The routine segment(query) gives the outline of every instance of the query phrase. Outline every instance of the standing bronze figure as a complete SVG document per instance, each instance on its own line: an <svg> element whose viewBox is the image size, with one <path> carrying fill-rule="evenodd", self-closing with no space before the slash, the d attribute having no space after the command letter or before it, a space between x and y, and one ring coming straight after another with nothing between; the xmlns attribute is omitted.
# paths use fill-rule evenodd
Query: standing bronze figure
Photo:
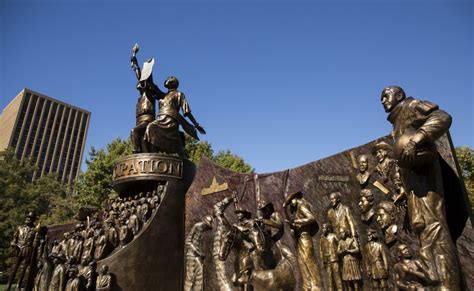
<svg viewBox="0 0 474 291"><path fill-rule="evenodd" d="M15 261L10 274L8 282L7 290L10 290L16 275L19 269L17 287L18 289L23 288L30 288L33 286L27 286L28 276L27 277L28 270L31 270L33 262L34 244L37 233L34 225L35 219L35 215L31 212L27 214L24 225L19 226L16 231L10 245L15 256Z"/></svg>
<svg viewBox="0 0 474 291"><path fill-rule="evenodd" d="M138 44L134 44L131 60L131 66L135 73L138 81L137 85L137 89L140 93L140 96L137 101L136 108L136 126L131 131L131 136L132 150L134 153L147 152L152 152L153 150L151 146L144 138L147 125L154 120L156 111L155 108L156 99L162 98L165 94L153 83L152 70L154 63L154 59L150 59L144 63L143 72L139 67L136 55L139 50Z"/></svg>
<svg viewBox="0 0 474 291"><path fill-rule="evenodd" d="M316 234L318 227L315 214L309 202L304 199L302 192L295 192L287 197L283 205L286 211L289 205L293 214L293 218L286 212L289 226L294 236L295 240L297 255L297 259L302 280L302 290L317 290L321 289L321 285L319 271L316 261L312 237Z"/></svg>
<svg viewBox="0 0 474 291"><path fill-rule="evenodd" d="M326 276L328 284L328 290L343 290L340 269L339 260L337 251L338 247L338 239L331 226L329 223L324 223L322 226L322 233L320 241L320 255L326 272Z"/></svg>
<svg viewBox="0 0 474 291"><path fill-rule="evenodd" d="M350 230L342 228L340 228L339 231L340 238L337 251L338 254L342 263L342 279L345 286L345 290L352 290L356 291L361 290L361 284L362 276L360 268L360 248L356 238L351 236Z"/></svg>
<svg viewBox="0 0 474 291"><path fill-rule="evenodd" d="M204 233L212 228L212 224L213 220L212 216L206 216L199 222L195 223L193 227L187 237L185 242L186 260L186 272L184 284L184 291L200 291L204 290L203 279L204 266L204 262L205 254L202 248L203 243L202 241Z"/></svg>
<svg viewBox="0 0 474 291"><path fill-rule="evenodd" d="M378 237L375 230L369 228L367 231L367 238L368 242L365 247L365 267L368 276L371 280L372 284L372 288L375 290L388 290L388 259L382 244L378 241Z"/></svg>
<svg viewBox="0 0 474 291"><path fill-rule="evenodd" d="M327 212L327 217L333 229L338 230L342 228L350 231L352 237L357 237L356 227L355 226L355 222L351 212L348 206L341 204L341 196L342 196L340 192L334 192L329 194L329 197L331 205Z"/></svg>
<svg viewBox="0 0 474 291"><path fill-rule="evenodd" d="M408 215L412 229L418 234L420 242L419 258L426 267L430 279L437 287L449 290L458 290L460 286L460 276L456 249L450 235L446 220L444 201L444 191L442 182L441 169L438 159L438 155L435 143L437 139L447 132L451 124L451 116L429 101L421 101L411 97L407 98L403 89L397 86L389 86L382 91L381 100L383 106L388 115L388 121L393 124L394 151L400 167L401 178L406 189L407 197Z"/></svg>

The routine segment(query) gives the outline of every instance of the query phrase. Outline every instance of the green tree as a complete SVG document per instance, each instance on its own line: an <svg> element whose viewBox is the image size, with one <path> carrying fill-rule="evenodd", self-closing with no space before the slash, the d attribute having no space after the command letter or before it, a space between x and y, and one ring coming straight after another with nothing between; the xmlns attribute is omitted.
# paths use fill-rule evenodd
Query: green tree
<svg viewBox="0 0 474 291"><path fill-rule="evenodd" d="M465 184L471 204L471 209L474 213L474 149L466 146L461 147L456 147L456 154Z"/></svg>
<svg viewBox="0 0 474 291"><path fill-rule="evenodd" d="M45 225L64 223L71 220L74 212L72 198L68 196L66 187L62 185L56 175L50 175L39 178L32 181L36 168L29 161L21 162L16 158L12 150L8 150L0 153L0 270L5 270L9 264L7 259L9 255L9 243L17 226L23 222L28 211L33 211L38 218L38 222Z"/></svg>
<svg viewBox="0 0 474 291"><path fill-rule="evenodd" d="M112 188L112 178L113 168L116 162L119 158L132 153L131 149L131 145L129 141L117 138L107 145L105 149L96 150L93 146L89 152L89 159L86 160L87 170L79 175L78 180L75 185L76 198L78 206L90 205L93 206L100 207L105 200L110 196L115 194Z"/></svg>
<svg viewBox="0 0 474 291"><path fill-rule="evenodd" d="M187 156L187 158L193 162L197 165L199 164L202 156L205 156L211 159L212 159L214 152L210 143L206 141L198 141L192 138L188 135L186 135L185 140L185 149Z"/></svg>
<svg viewBox="0 0 474 291"><path fill-rule="evenodd" d="M253 173L254 169L247 163L245 162L243 158L233 153L229 150L224 151L220 151L215 154L211 144L206 141L196 141L186 134L186 143L185 148L187 155L188 159L192 161L198 166L203 155L204 156L214 161L219 165L234 171L244 173Z"/></svg>
<svg viewBox="0 0 474 291"><path fill-rule="evenodd" d="M243 158L230 152L231 151L228 150L224 151L220 151L211 158L219 165L232 170L236 172L247 173L253 173L254 169L247 163L243 160Z"/></svg>

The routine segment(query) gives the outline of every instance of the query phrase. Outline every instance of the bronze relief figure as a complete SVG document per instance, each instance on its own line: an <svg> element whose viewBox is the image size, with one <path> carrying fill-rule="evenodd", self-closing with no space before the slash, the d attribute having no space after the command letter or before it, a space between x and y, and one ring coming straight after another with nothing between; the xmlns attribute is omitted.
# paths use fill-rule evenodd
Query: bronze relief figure
<svg viewBox="0 0 474 291"><path fill-rule="evenodd" d="M319 271L316 261L312 237L316 234L318 227L314 212L309 202L303 198L303 192L295 192L287 197L283 206L287 211L286 207L290 206L294 215L292 219L288 213L287 216L287 221L294 236L297 254L297 259L302 280L302 290L319 290L321 287L321 283Z"/></svg>

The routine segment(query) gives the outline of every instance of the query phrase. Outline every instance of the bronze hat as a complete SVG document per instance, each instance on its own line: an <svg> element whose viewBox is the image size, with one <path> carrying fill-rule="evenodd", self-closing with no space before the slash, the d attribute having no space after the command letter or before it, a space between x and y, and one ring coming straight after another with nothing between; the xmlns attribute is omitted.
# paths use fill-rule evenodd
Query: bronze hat
<svg viewBox="0 0 474 291"><path fill-rule="evenodd" d="M374 155L376 151L380 149L383 149L387 151L392 151L392 146L388 144L388 143L384 141L381 141L379 142L373 146L372 151L372 152Z"/></svg>
<svg viewBox="0 0 474 291"><path fill-rule="evenodd" d="M283 205L283 207L285 207L290 204L291 201L295 198L302 198L303 196L303 192L299 191L298 191L296 192L295 192L287 196Z"/></svg>

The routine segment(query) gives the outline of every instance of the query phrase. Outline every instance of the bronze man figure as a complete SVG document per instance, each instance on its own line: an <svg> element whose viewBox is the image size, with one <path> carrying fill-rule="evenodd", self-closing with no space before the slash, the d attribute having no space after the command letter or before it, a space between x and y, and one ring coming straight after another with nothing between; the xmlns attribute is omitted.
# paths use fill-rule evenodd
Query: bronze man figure
<svg viewBox="0 0 474 291"><path fill-rule="evenodd" d="M342 196L340 192L334 192L329 194L329 198L330 200L331 206L327 212L327 216L329 221L331 225L334 230L338 230L342 228L350 231L352 237L357 237L357 234L354 219L348 206L341 204L341 196Z"/></svg>
<svg viewBox="0 0 474 291"><path fill-rule="evenodd" d="M404 90L397 86L389 86L382 91L381 101L385 111L389 114L387 119L393 125L394 151L400 167L401 178L406 189L407 197L408 215L412 229L418 234L420 241L419 257L422 263L426 266L429 278L437 287L449 290L458 290L460 285L457 251L451 238L446 221L444 202L444 193L440 166L435 141L448 131L452 120L450 115L438 108L438 106L428 101L421 101L410 97L406 98Z"/></svg>
<svg viewBox="0 0 474 291"><path fill-rule="evenodd" d="M18 227L10 244L12 248L16 258L9 277L7 290L10 290L18 270L19 269L17 288L27 288L32 286L26 286L27 276L25 276L29 268L31 268L32 258L34 246L34 242L37 232L34 226L35 217L33 213L31 212L26 215L25 224Z"/></svg>
<svg viewBox="0 0 474 291"><path fill-rule="evenodd" d="M205 257L204 252L202 248L203 243L202 241L204 232L210 230L212 226L213 217L208 215L203 218L202 221L195 223L187 237L185 242L186 254L186 272L184 284L184 291L203 291L203 281L204 265L203 261Z"/></svg>

